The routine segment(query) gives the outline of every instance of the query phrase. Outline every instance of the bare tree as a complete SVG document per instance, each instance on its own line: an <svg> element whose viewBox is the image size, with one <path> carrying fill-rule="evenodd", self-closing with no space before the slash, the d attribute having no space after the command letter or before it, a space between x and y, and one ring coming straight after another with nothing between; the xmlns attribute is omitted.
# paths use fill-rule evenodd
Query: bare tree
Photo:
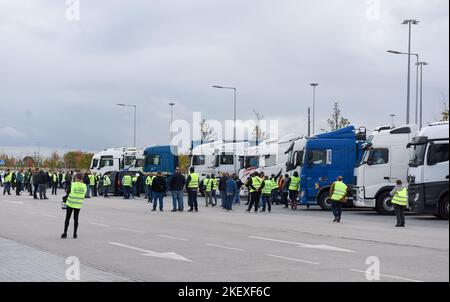
<svg viewBox="0 0 450 302"><path fill-rule="evenodd" d="M264 130L262 129L261 122L264 118L264 115L263 115L255 109L253 111L255 115L256 119L255 122L255 126L253 132L253 137L256 141L256 145L257 145L266 138L266 134Z"/></svg>
<svg viewBox="0 0 450 302"><path fill-rule="evenodd" d="M441 121L449 121L449 103L447 98L443 95L442 96L442 108L441 117Z"/></svg>
<svg viewBox="0 0 450 302"><path fill-rule="evenodd" d="M350 121L342 116L341 111L339 107L339 103L335 101L334 105L332 115L330 119L328 119L328 124L332 131L340 129L346 127L350 125Z"/></svg>

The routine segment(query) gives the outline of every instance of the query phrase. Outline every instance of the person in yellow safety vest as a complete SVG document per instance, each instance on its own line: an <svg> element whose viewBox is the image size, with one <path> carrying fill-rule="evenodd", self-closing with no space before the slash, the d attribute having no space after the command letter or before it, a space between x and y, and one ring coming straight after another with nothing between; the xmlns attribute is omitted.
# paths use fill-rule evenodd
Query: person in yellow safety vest
<svg viewBox="0 0 450 302"><path fill-rule="evenodd" d="M211 203L211 206L213 206L212 197L212 192L214 185L214 183L210 175L206 175L208 176L203 180L203 185L205 189L205 203L207 208Z"/></svg>
<svg viewBox="0 0 450 302"><path fill-rule="evenodd" d="M66 212L66 216L64 228L64 232L60 237L64 239L67 238L67 232L72 214L73 211L74 215L74 232L73 238L78 238L77 232L78 228L78 224L79 214L86 196L87 186L83 182L83 174L79 173L75 176L75 180L68 189L68 193L63 199L67 205Z"/></svg>
<svg viewBox="0 0 450 302"><path fill-rule="evenodd" d="M212 174L211 177L213 184L213 188L211 194L212 198L214 201L213 207L217 205L217 192L219 188L219 183L214 174Z"/></svg>
<svg viewBox="0 0 450 302"><path fill-rule="evenodd" d="M391 201L395 208L395 211L397 219L397 225L394 227L405 227L405 210L407 209L408 205L408 190L404 185L403 187L403 183L401 180L397 180L397 186L394 188L390 194L392 197L392 201Z"/></svg>
<svg viewBox="0 0 450 302"><path fill-rule="evenodd" d="M146 194L149 203L152 203L154 198L153 189L152 191L152 186L154 178L153 174L148 174L145 180Z"/></svg>
<svg viewBox="0 0 450 302"><path fill-rule="evenodd" d="M188 203L190 208L187 212L194 212L192 211L198 212L198 201L197 201L199 185L199 178L200 180L199 174L195 173L195 169L196 168L192 167L190 169L190 173L187 179L186 186L188 190Z"/></svg>
<svg viewBox="0 0 450 302"><path fill-rule="evenodd" d="M261 187L262 191L262 199L263 207L262 212L265 212L266 210L266 204L268 207L268 212L271 213L272 205L271 206L272 201L273 183L272 179L271 181L268 176L265 176L264 180Z"/></svg>
<svg viewBox="0 0 450 302"><path fill-rule="evenodd" d="M95 177L96 176L91 173L88 174L89 182L89 188L87 189L90 189L90 193L92 196L92 197L96 196L94 194L95 178Z"/></svg>
<svg viewBox="0 0 450 302"><path fill-rule="evenodd" d="M137 182L139 174L137 174L132 176L132 196L134 199L137 195Z"/></svg>
<svg viewBox="0 0 450 302"><path fill-rule="evenodd" d="M109 189L112 184L111 178L107 175L105 174L103 177L103 194L105 198L108 198Z"/></svg>
<svg viewBox="0 0 450 302"><path fill-rule="evenodd" d="M259 212L258 211L260 201L261 197L261 187L264 180L265 179L261 178L259 174L255 172L256 173L253 173L251 178L248 179L249 183L249 187L251 198L250 196L250 201L249 206L247 210L248 213L250 213L253 206L255 207L255 213ZM261 176L264 177L264 173L261 173Z"/></svg>
<svg viewBox="0 0 450 302"><path fill-rule="evenodd" d="M3 184L4 186L3 194L4 196L7 192L9 196L10 194L11 196L11 189L12 177L12 173L9 168L5 173L4 178Z"/></svg>
<svg viewBox="0 0 450 302"><path fill-rule="evenodd" d="M341 223L342 211L342 205L347 202L348 188L348 187L343 181L343 177L339 175L336 182L331 186L330 193L331 198L330 198L332 205L332 209L335 219L334 218L333 222Z"/></svg>
<svg viewBox="0 0 450 302"><path fill-rule="evenodd" d="M53 174L52 172L52 195L57 195L58 179L58 175L55 171Z"/></svg>
<svg viewBox="0 0 450 302"><path fill-rule="evenodd" d="M122 185L124 193L124 199L130 199L131 190L132 186L132 178L130 175L126 174L125 174L122 179Z"/></svg>
<svg viewBox="0 0 450 302"><path fill-rule="evenodd" d="M278 202L279 190L278 178L281 174L281 171L280 174L277 176L276 177L273 173L270 179L272 183L272 203L274 203Z"/></svg>
<svg viewBox="0 0 450 302"><path fill-rule="evenodd" d="M296 210L297 208L298 203L297 201L300 189L300 185L301 179L298 172L296 171L290 179L289 188L288 186L289 193L289 197L291 204L292 210Z"/></svg>

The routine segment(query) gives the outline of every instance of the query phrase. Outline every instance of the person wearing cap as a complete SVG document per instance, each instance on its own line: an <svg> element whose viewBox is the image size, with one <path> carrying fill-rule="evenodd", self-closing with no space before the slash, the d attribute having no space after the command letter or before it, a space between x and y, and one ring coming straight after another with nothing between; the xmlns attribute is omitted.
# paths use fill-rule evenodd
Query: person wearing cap
<svg viewBox="0 0 450 302"><path fill-rule="evenodd" d="M402 181L398 179L396 183L398 185L392 190L390 194L392 197L392 201L391 201L395 208L395 211L397 219L397 225L394 226L397 227L401 228L405 227L405 212L408 206L408 190L406 186L404 186Z"/></svg>

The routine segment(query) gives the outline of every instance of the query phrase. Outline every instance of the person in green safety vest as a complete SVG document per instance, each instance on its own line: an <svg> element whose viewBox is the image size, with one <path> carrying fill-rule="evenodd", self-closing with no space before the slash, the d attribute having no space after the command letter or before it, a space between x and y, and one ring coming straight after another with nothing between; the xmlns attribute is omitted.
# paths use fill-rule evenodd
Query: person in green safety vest
<svg viewBox="0 0 450 302"><path fill-rule="evenodd" d="M154 178L155 178L153 174L148 174L146 177L145 181L146 195L148 199L148 203L152 203L154 198L153 189L152 191L152 186Z"/></svg>
<svg viewBox="0 0 450 302"><path fill-rule="evenodd" d="M188 204L190 208L187 212L198 212L198 199L197 201L199 187L200 183L199 184L200 177L195 171L195 170L194 166L190 168L190 173L188 177L186 182L186 186L188 191Z"/></svg>
<svg viewBox="0 0 450 302"><path fill-rule="evenodd" d="M103 177L103 181L102 186L103 190L103 194L105 198L108 198L108 195L110 187L112 184L111 177L110 179L109 175L105 174Z"/></svg>
<svg viewBox="0 0 450 302"><path fill-rule="evenodd" d="M63 198L63 202L67 205L66 212L66 216L64 228L64 232L60 237L64 239L67 238L67 233L72 213L74 214L74 229L73 238L78 238L77 232L78 228L78 224L79 214L86 196L87 186L83 182L83 174L79 173L75 176L75 180L68 189L68 194Z"/></svg>
<svg viewBox="0 0 450 302"><path fill-rule="evenodd" d="M250 192L251 198L250 196L250 201L249 206L247 210L248 213L250 213L253 205L255 209L255 213L257 213L259 208L259 205L261 197L261 187L264 180L262 177L264 177L263 173L260 174L255 172L251 175L253 176L248 179L248 185Z"/></svg>
<svg viewBox="0 0 450 302"><path fill-rule="evenodd" d="M9 196L10 194L11 196L11 192L12 174L14 173L12 173L9 168L4 175L3 183L4 187L3 194L4 196L7 192Z"/></svg>
<svg viewBox="0 0 450 302"><path fill-rule="evenodd" d="M395 211L397 219L397 225L394 227L405 227L405 212L408 206L408 191L407 187L404 186L402 181L401 180L397 180L397 185L392 191L390 194L392 197L392 201L391 201L395 208Z"/></svg>
<svg viewBox="0 0 450 302"><path fill-rule="evenodd" d="M205 179L203 180L203 184L205 195L205 206L208 207L209 205L213 206L212 197L212 192L214 185L214 183L210 175L207 175Z"/></svg>
<svg viewBox="0 0 450 302"><path fill-rule="evenodd" d="M330 195L332 197L330 198L332 205L332 210L335 218L333 222L341 223L342 211L342 205L347 202L348 189L347 185L343 182L343 177L339 175L336 182L332 184L330 191Z"/></svg>
<svg viewBox="0 0 450 302"><path fill-rule="evenodd" d="M58 179L58 175L56 171L55 170L52 174L51 185L52 183L52 195L57 195Z"/></svg>
<svg viewBox="0 0 450 302"><path fill-rule="evenodd" d="M288 186L289 193L289 197L291 204L292 210L296 210L297 208L298 203L297 201L300 189L300 185L301 179L298 172L296 171L290 179L289 188Z"/></svg>
<svg viewBox="0 0 450 302"><path fill-rule="evenodd" d="M130 199L131 190L132 186L132 176L125 174L122 179L122 185L124 193L124 199Z"/></svg>
<svg viewBox="0 0 450 302"><path fill-rule="evenodd" d="M211 176L211 177L213 184L213 188L211 193L212 199L214 202L213 206L217 206L217 192L219 188L219 183L217 179L213 173Z"/></svg>
<svg viewBox="0 0 450 302"><path fill-rule="evenodd" d="M261 187L262 199L263 207L262 212L266 212L266 205L268 208L268 212L271 213L272 205L272 198L273 184L272 180L270 180L268 176L265 176L264 180L262 183Z"/></svg>

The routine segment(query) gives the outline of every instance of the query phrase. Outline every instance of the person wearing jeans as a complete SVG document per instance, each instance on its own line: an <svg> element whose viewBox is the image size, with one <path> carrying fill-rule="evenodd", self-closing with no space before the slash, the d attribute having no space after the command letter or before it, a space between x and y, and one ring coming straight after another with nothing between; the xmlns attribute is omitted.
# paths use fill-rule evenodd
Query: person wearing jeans
<svg viewBox="0 0 450 302"><path fill-rule="evenodd" d="M166 193L167 189L167 186L166 181L163 176L161 172L158 172L157 176L154 179L152 185L152 190L154 194L154 198L153 209L152 211L156 211L157 206L159 201L159 208L161 212L163 211L163 207L164 197Z"/></svg>
<svg viewBox="0 0 450 302"><path fill-rule="evenodd" d="M230 175L225 175L223 176L227 178L226 185L226 196L227 200L225 205L225 209L228 211L230 211L232 210L232 206L235 199L236 194L239 194L237 185L235 180L231 177L228 176Z"/></svg>
<svg viewBox="0 0 450 302"><path fill-rule="evenodd" d="M172 213L177 211L182 212L184 211L184 202L183 197L184 191L184 187L186 183L186 178L181 174L181 170L178 166L175 171L175 173L170 180L169 186L172 193L173 207Z"/></svg>

